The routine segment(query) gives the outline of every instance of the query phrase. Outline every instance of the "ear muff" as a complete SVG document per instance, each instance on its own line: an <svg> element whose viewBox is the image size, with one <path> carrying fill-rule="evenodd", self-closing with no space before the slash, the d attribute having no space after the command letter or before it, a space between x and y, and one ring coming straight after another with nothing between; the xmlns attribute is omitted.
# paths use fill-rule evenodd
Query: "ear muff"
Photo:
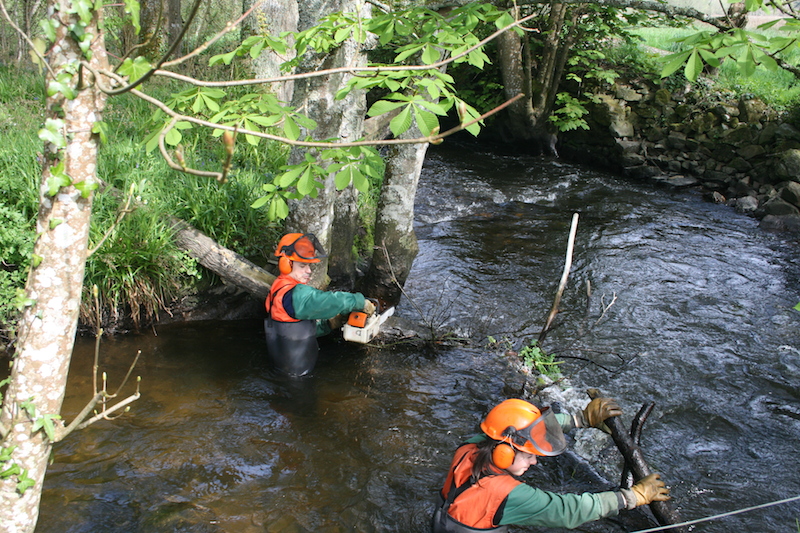
<svg viewBox="0 0 800 533"><path fill-rule="evenodd" d="M492 452L492 460L495 465L496 466L501 469L508 469L512 464L515 457L515 451L513 447L505 443L501 443L496 445Z"/></svg>
<svg viewBox="0 0 800 533"><path fill-rule="evenodd" d="M280 257L278 265L280 273L286 275L290 274L292 271L292 261L287 257Z"/></svg>

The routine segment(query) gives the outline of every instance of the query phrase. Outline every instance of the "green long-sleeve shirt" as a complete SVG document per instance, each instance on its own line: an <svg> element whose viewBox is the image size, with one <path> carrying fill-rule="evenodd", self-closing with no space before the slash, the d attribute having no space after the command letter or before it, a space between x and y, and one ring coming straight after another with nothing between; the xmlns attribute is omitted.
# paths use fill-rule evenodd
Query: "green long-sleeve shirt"
<svg viewBox="0 0 800 533"><path fill-rule="evenodd" d="M300 320L316 320L317 330L315 335L320 336L330 333L331 329L328 323L329 319L341 314L363 309L365 304L365 297L360 293L353 293L333 291L323 291L304 284L298 284L291 290L292 302L294 313L294 317Z"/></svg>
<svg viewBox="0 0 800 533"><path fill-rule="evenodd" d="M532 526L574 528L584 523L606 517L617 515L620 509L624 507L624 502L617 492L609 491L597 493L561 494L547 491L522 483L510 492L506 503L500 525L523 525ZM571 415L567 414L555 414L565 433L575 428ZM475 443L488 438L481 433L468 440Z"/></svg>

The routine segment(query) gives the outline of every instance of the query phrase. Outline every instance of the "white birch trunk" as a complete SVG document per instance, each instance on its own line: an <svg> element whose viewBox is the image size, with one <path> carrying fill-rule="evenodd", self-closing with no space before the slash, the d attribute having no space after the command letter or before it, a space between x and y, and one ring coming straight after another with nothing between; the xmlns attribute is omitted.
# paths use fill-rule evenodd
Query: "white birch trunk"
<svg viewBox="0 0 800 533"><path fill-rule="evenodd" d="M2 447L15 447L10 461L16 463L35 484L20 495L17 489L18 475L0 482L0 523L4 532L33 532L36 525L43 482L53 443L40 431L32 432L33 420L21 407L24 402L32 402L39 414L58 414L61 409L79 313L93 195L86 198L73 186L61 187L55 196L48 195L48 181L55 163L64 162L66 173L74 183L96 181L97 141L91 130L104 106L105 96L96 89L89 73L85 69L76 99L66 100L59 94L48 98L47 117L63 119L67 146L58 152L50 143L44 147L48 158L42 177L35 252L42 262L32 269L27 281L26 294L34 303L25 310L19 326L19 340L11 374L11 381L5 394L0 420L7 431ZM82 57L82 52L67 30L71 0L50 0L47 13L62 20L49 56L50 65L56 74L65 72ZM91 65L105 68L106 58L103 38L97 30L97 16L87 29L93 32ZM72 84L78 84L79 77L76 72L71 79Z"/></svg>

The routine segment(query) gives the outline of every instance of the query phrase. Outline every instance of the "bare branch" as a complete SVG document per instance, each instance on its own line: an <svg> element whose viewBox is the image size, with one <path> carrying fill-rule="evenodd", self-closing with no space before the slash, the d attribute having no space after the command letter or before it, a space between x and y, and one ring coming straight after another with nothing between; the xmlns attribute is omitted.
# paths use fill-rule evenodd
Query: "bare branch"
<svg viewBox="0 0 800 533"><path fill-rule="evenodd" d="M179 80L193 85L209 87L228 87L274 83L293 80L304 79L339 73L349 73L353 74L372 73L378 74L386 72L411 71L424 71L433 70L445 66L483 46L505 32L515 27L520 27L526 22L537 15L529 15L505 26L466 50L456 55L431 64L423 65L364 67L340 67L309 72L269 78L229 81L203 81L187 76L164 70L159 70L154 74Z"/></svg>
<svg viewBox="0 0 800 533"><path fill-rule="evenodd" d="M542 343L555 317L558 312L558 308L567 282L572 262L572 255L577 228L577 224L579 216L578 213L574 213L572 218L571 227L568 240L565 263L562 275L552 307L549 313L544 326L540 333L538 340L539 344Z"/></svg>
<svg viewBox="0 0 800 533"><path fill-rule="evenodd" d="M149 71L132 83L120 88L108 92L109 95L118 95L129 91L143 83L153 75L166 61L169 56L176 50L192 22L197 13L202 0L196 0L191 9L188 19L182 28L180 33L159 61Z"/></svg>
<svg viewBox="0 0 800 533"><path fill-rule="evenodd" d="M125 206L120 210L116 219L103 236L94 248L90 249L87 253L87 259L101 247L117 226L127 214L133 212L136 208L131 209L132 202L135 188L135 184L132 184L127 195Z"/></svg>
<svg viewBox="0 0 800 533"><path fill-rule="evenodd" d="M54 442L58 442L62 440L78 428L78 427L82 422L91 412L99 400L103 397L104 393L102 392L98 392L65 429L57 432Z"/></svg>
<svg viewBox="0 0 800 533"><path fill-rule="evenodd" d="M140 398L141 395L137 387L137 392L111 407L104 410L93 417L77 426L76 429L80 430L100 420L110 420L114 418L109 417L110 414L126 406Z"/></svg>
<svg viewBox="0 0 800 533"><path fill-rule="evenodd" d="M681 7L671 5L652 0L561 0L560 3L569 4L589 4L607 7L614 7L624 9L628 8L662 13L672 17L684 17L691 18L706 23L723 31L730 29L726 24L715 17L712 17L693 8ZM520 0L519 5L528 5L549 4L551 0Z"/></svg>

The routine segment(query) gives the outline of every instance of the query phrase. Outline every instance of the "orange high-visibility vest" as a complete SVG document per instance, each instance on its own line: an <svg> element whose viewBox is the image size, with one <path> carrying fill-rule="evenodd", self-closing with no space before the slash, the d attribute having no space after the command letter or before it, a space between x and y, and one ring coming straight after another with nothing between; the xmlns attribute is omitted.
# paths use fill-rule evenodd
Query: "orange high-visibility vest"
<svg viewBox="0 0 800 533"><path fill-rule="evenodd" d="M495 515L512 490L523 483L506 472L498 470L497 474L484 476L471 486L456 496L454 500L447 509L447 513L455 520L466 526L481 529L497 528L499 524L494 523ZM472 472L472 467L479 448L475 444L467 444L460 447L456 452L441 494L446 502L451 490L457 490L465 484L469 483Z"/></svg>
<svg viewBox="0 0 800 533"><path fill-rule="evenodd" d="M273 282L269 293L265 301L265 307L268 314L272 319L278 322L299 322L299 320L289 315L286 311L283 305L283 299L287 292L295 287L299 282L290 276L285 274L280 276Z"/></svg>

